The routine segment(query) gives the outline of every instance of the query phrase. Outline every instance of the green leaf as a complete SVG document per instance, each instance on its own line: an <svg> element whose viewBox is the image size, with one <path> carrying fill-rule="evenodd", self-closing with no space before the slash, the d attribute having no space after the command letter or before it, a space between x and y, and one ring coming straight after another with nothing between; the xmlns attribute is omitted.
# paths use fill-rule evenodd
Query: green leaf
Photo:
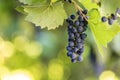
<svg viewBox="0 0 120 80"><path fill-rule="evenodd" d="M68 16L72 15L70 14L75 14L76 12L76 7L75 9L74 4L70 4L69 2L65 2L64 4L64 8Z"/></svg>
<svg viewBox="0 0 120 80"><path fill-rule="evenodd" d="M93 8L99 8L99 6L95 3L92 2L92 0L80 0L78 1L84 5L86 9L91 10Z"/></svg>
<svg viewBox="0 0 120 80"><path fill-rule="evenodd" d="M89 21L89 25L92 32L97 45L100 52L103 58L104 49L103 51L103 48L106 48L108 43L112 40L117 33L120 32L120 26L119 28L118 24L113 24L115 25L110 26L106 23L101 22L99 11L96 9L92 9L89 13L90 18Z"/></svg>
<svg viewBox="0 0 120 80"><path fill-rule="evenodd" d="M41 28L43 28L47 27L49 29L54 29L58 27L58 26L63 24L65 18L66 20L67 16L66 13L63 7L63 3L62 2L58 2L56 3L51 6L52 5L47 5L33 6L26 6L24 7L24 11L28 13L27 18L26 16L26 20L31 22L35 24L37 26L41 26Z"/></svg>
<svg viewBox="0 0 120 80"><path fill-rule="evenodd" d="M15 8L17 11L23 14L28 14L24 12L24 8L20 6L19 6Z"/></svg>
<svg viewBox="0 0 120 80"><path fill-rule="evenodd" d="M51 0L52 3L54 3L59 0Z"/></svg>
<svg viewBox="0 0 120 80"><path fill-rule="evenodd" d="M19 0L20 2L26 4L30 5L35 4L39 4L47 1L45 0Z"/></svg>

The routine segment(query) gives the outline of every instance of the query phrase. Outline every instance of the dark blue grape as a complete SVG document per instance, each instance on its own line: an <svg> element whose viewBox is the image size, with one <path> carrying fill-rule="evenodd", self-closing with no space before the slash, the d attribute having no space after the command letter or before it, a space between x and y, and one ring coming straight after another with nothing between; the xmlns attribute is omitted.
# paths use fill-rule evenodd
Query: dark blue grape
<svg viewBox="0 0 120 80"><path fill-rule="evenodd" d="M74 46L74 42L72 41L70 41L69 44L70 47L73 47Z"/></svg>
<svg viewBox="0 0 120 80"><path fill-rule="evenodd" d="M77 43L81 42L81 38L76 38L76 42L79 42Z"/></svg>
<svg viewBox="0 0 120 80"><path fill-rule="evenodd" d="M77 59L78 61L82 61L83 59L83 58L80 54Z"/></svg>
<svg viewBox="0 0 120 80"><path fill-rule="evenodd" d="M76 63L78 61L75 59L71 59L71 62Z"/></svg>
<svg viewBox="0 0 120 80"><path fill-rule="evenodd" d="M80 36L80 34L79 33L75 33L75 35L78 39Z"/></svg>
<svg viewBox="0 0 120 80"><path fill-rule="evenodd" d="M75 59L77 56L78 55L74 53L70 56L72 58L70 59Z"/></svg>
<svg viewBox="0 0 120 80"><path fill-rule="evenodd" d="M75 21L74 24L75 26L79 26L80 22L79 24L79 21Z"/></svg>
<svg viewBox="0 0 120 80"><path fill-rule="evenodd" d="M77 54L81 55L84 51L84 47L80 48L77 52Z"/></svg>
<svg viewBox="0 0 120 80"><path fill-rule="evenodd" d="M102 22L106 22L107 20L107 19L104 15L101 19Z"/></svg>
<svg viewBox="0 0 120 80"><path fill-rule="evenodd" d="M81 15L81 13L78 9L77 14L80 15Z"/></svg>
<svg viewBox="0 0 120 80"><path fill-rule="evenodd" d="M67 51L67 56L71 56L73 54L70 50L68 53Z"/></svg>
<svg viewBox="0 0 120 80"><path fill-rule="evenodd" d="M84 28L82 26L78 26L77 30L79 31L77 32L81 32L80 33L84 31Z"/></svg>
<svg viewBox="0 0 120 80"><path fill-rule="evenodd" d="M78 44L77 42L77 48L80 49L83 47L83 44L79 42Z"/></svg>
<svg viewBox="0 0 120 80"><path fill-rule="evenodd" d="M84 15L85 13L85 16L88 12L88 10L86 8L83 12Z"/></svg>
<svg viewBox="0 0 120 80"><path fill-rule="evenodd" d="M73 20L74 20L76 16L73 14L69 17Z"/></svg>
<svg viewBox="0 0 120 80"><path fill-rule="evenodd" d="M79 16L78 19L79 22L83 21L85 19L81 16Z"/></svg>
<svg viewBox="0 0 120 80"><path fill-rule="evenodd" d="M85 40L84 39L88 36L87 35L86 33L82 33L81 35L81 39Z"/></svg>
<svg viewBox="0 0 120 80"><path fill-rule="evenodd" d="M73 34L74 33L78 32L77 31L77 30L74 26L72 29Z"/></svg>
<svg viewBox="0 0 120 80"><path fill-rule="evenodd" d="M108 19L108 24L111 25L112 25L114 21L112 19Z"/></svg>
<svg viewBox="0 0 120 80"><path fill-rule="evenodd" d="M66 49L69 51L73 50L71 49L73 48L69 46L68 45Z"/></svg>
<svg viewBox="0 0 120 80"><path fill-rule="evenodd" d="M69 33L69 39L74 39L75 38L74 33Z"/></svg>
<svg viewBox="0 0 120 80"><path fill-rule="evenodd" d="M79 26L84 26L84 24L85 23L81 22L80 21Z"/></svg>
<svg viewBox="0 0 120 80"><path fill-rule="evenodd" d="M70 25L68 27L69 29L73 29L71 28L74 26Z"/></svg>
<svg viewBox="0 0 120 80"><path fill-rule="evenodd" d="M87 26L88 22L88 21L85 20L81 22L85 23L84 24L84 26Z"/></svg>

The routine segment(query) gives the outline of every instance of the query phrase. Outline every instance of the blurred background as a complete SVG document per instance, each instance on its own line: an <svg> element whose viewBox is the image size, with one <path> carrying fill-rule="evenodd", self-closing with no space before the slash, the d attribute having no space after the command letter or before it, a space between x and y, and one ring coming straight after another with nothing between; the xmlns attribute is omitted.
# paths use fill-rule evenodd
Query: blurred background
<svg viewBox="0 0 120 80"><path fill-rule="evenodd" d="M54 30L41 29L40 27L36 26L33 24L24 20L25 16L22 14L16 11L15 8L20 4L18 1L14 0L0 0L0 80L120 80L120 34L117 35L112 42L108 44L108 49L105 49L106 53L105 55L104 53L104 58L101 58L96 46L95 42L89 29L87 31L88 36L85 43L85 51L83 54L84 61L76 63L71 63L70 58L66 56L67 37L67 30L65 22L64 25Z"/></svg>

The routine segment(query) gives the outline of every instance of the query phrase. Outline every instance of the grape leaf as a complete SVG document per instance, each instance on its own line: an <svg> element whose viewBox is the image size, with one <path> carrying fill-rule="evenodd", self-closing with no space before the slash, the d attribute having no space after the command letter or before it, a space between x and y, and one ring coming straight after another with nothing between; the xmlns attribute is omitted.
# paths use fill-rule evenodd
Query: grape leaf
<svg viewBox="0 0 120 80"><path fill-rule="evenodd" d="M28 14L24 12L24 8L20 6L19 6L15 8L17 11L23 14Z"/></svg>
<svg viewBox="0 0 120 80"><path fill-rule="evenodd" d="M106 48L107 48L107 44L111 41L118 32L120 32L120 26L119 28L118 24L113 24L115 25L110 26L106 23L101 22L100 15L99 11L96 9L92 9L89 13L90 18L89 19L89 25L92 32L97 45L102 57L103 57L103 52L104 54L103 50L104 52L103 47Z"/></svg>
<svg viewBox="0 0 120 80"><path fill-rule="evenodd" d="M46 0L19 0L20 2L26 4L30 5L35 4L39 4L43 2L46 2Z"/></svg>
<svg viewBox="0 0 120 80"><path fill-rule="evenodd" d="M69 4L69 2L65 2L64 4L64 8L68 16L72 15L70 14L75 14L76 12L76 7L75 9L74 4Z"/></svg>
<svg viewBox="0 0 120 80"><path fill-rule="evenodd" d="M28 13L27 17L26 15L26 20L31 22L35 24L37 26L41 26L41 28L43 28L47 27L49 29L54 29L58 27L58 26L63 24L65 18L66 20L67 16L67 15L64 9L63 4L62 2L56 2L58 3L54 3L53 5L47 5L33 6L26 6L24 7L24 11Z"/></svg>
<svg viewBox="0 0 120 80"><path fill-rule="evenodd" d="M51 0L52 3L54 3L59 0Z"/></svg>
<svg viewBox="0 0 120 80"><path fill-rule="evenodd" d="M79 0L79 2L83 4L86 8L86 9L91 10L93 8L99 8L99 6L95 3L94 3L90 0Z"/></svg>

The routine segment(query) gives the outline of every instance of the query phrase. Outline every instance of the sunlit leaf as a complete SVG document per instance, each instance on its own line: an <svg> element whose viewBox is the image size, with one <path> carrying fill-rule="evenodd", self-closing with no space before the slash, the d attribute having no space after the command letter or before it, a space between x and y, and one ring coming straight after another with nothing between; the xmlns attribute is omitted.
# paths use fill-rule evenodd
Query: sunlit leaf
<svg viewBox="0 0 120 80"><path fill-rule="evenodd" d="M46 2L46 0L18 0L22 3L31 5L32 4L38 4L39 2L39 4L43 2Z"/></svg>
<svg viewBox="0 0 120 80"><path fill-rule="evenodd" d="M26 16L26 20L32 22L33 23L37 26L41 26L41 28L43 28L47 27L49 29L54 29L60 25L62 25L65 18L66 20L67 16L66 13L63 7L63 3L61 2L57 2L59 3L56 3L52 5L48 5L44 6L46 5L36 6L26 6L24 7L24 11L28 13L27 18Z"/></svg>
<svg viewBox="0 0 120 80"><path fill-rule="evenodd" d="M52 4L53 3L57 1L59 0L51 0Z"/></svg>
<svg viewBox="0 0 120 80"><path fill-rule="evenodd" d="M79 0L85 7L85 8L89 10L93 8L99 8L99 6L95 3L92 2L92 0Z"/></svg>

